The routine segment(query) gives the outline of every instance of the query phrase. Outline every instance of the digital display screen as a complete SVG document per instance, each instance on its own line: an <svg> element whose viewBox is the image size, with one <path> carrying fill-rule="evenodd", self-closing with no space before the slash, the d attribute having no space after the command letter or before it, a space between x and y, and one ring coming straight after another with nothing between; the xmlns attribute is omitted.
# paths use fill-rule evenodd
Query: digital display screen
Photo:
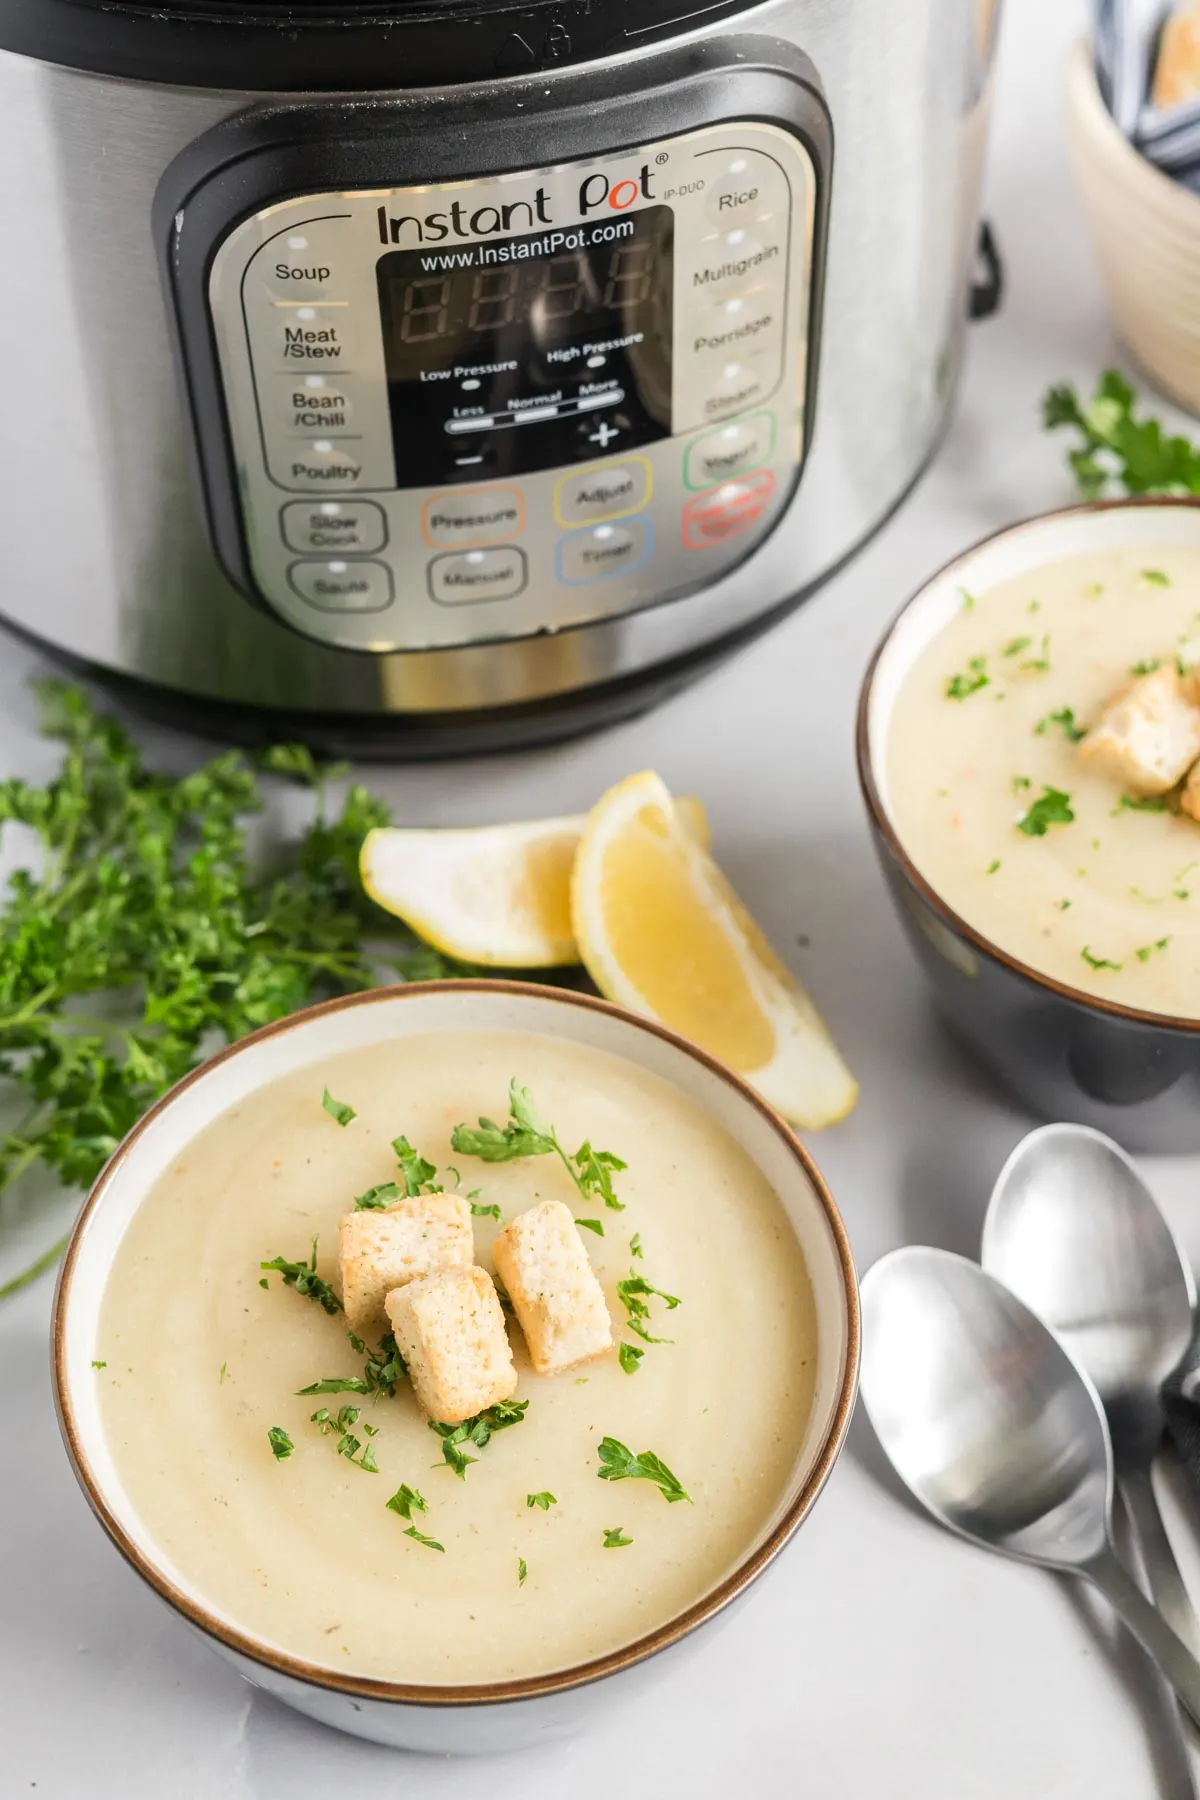
<svg viewBox="0 0 1200 1800"><path fill-rule="evenodd" d="M654 206L620 218L492 241L391 250L378 260L377 275L398 487L421 487L522 473L609 456L671 434L673 214L668 206Z"/></svg>

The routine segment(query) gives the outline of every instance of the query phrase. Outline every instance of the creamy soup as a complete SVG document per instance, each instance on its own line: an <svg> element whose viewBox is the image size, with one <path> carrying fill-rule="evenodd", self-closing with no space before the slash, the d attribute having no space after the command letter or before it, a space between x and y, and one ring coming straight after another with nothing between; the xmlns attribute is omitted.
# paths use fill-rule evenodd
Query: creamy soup
<svg viewBox="0 0 1200 1800"><path fill-rule="evenodd" d="M260 1089L208 1127L146 1197L118 1251L103 1302L97 1373L110 1448L139 1515L177 1569L238 1625L304 1659L358 1674L417 1683L476 1682L552 1670L613 1649L668 1621L727 1574L777 1513L799 1453L815 1387L815 1315L806 1268L777 1196L736 1143L678 1091L609 1056L536 1035L437 1033L335 1057ZM320 1379L361 1373L343 1321L259 1270L264 1259L304 1259L316 1234L320 1272L336 1281L337 1222L360 1192L397 1174L390 1143L399 1133L506 1219L542 1198L568 1201L578 1216L600 1216L605 1234L583 1233L617 1328L627 1317L614 1285L633 1270L681 1301L673 1311L652 1297L649 1331L673 1342L646 1344L626 1330L615 1335L645 1350L636 1372L624 1373L615 1352L554 1378L532 1374L517 1323L508 1320L526 1419L497 1433L459 1480L402 1381L393 1398L299 1397L296 1390ZM616 1183L625 1211L583 1203L555 1157L491 1165L450 1153L451 1129L482 1114L504 1120L510 1077L523 1080L569 1150L587 1141L628 1161ZM600 1481L597 1447L605 1435L662 1458L693 1499L669 1505L650 1480ZM380 1472L351 1465L309 1415L355 1402ZM404 1483L428 1502L411 1520L442 1552L405 1536L407 1521L385 1504ZM321 1107L324 1086L358 1113L343 1129ZM497 1222L475 1217L477 1259L486 1267ZM277 1426L295 1449L277 1461L267 1437ZM548 1510L527 1502L532 1494L554 1495Z"/></svg>
<svg viewBox="0 0 1200 1800"><path fill-rule="evenodd" d="M977 931L1035 969L1079 989L1146 1010L1200 1018L1200 826L1166 800L1132 805L1115 782L1080 759L1077 738L1117 689L1158 661L1200 664L1200 549L1140 548L1064 558L972 597L931 641L907 673L896 701L885 745L886 802L901 842L924 878ZM1044 834L1033 835L1020 824L1040 802ZM1068 822L1061 800L1043 801L1048 789L1067 797Z"/></svg>

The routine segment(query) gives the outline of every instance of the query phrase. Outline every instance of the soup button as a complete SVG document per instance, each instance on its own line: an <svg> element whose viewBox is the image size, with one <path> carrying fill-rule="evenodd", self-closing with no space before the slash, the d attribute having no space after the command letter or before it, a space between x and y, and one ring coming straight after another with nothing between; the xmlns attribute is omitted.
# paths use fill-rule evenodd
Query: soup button
<svg viewBox="0 0 1200 1800"><path fill-rule="evenodd" d="M648 520L635 519L622 524L601 524L590 530L577 530L560 539L557 555L559 578L567 584L578 585L626 574L639 567L648 559L652 548L652 536Z"/></svg>

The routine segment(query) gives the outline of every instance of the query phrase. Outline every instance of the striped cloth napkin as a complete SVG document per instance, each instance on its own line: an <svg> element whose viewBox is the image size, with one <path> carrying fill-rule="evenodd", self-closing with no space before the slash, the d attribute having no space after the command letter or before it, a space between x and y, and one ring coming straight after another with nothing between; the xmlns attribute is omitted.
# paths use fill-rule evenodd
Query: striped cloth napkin
<svg viewBox="0 0 1200 1800"><path fill-rule="evenodd" d="M1169 0L1094 0L1094 42L1097 78L1104 99L1120 131L1138 151L1170 177L1200 193L1200 92L1169 104L1156 104L1154 97L1160 54L1172 36L1194 31L1200 37L1200 9L1184 9L1194 14L1185 25L1169 23L1180 8Z"/></svg>

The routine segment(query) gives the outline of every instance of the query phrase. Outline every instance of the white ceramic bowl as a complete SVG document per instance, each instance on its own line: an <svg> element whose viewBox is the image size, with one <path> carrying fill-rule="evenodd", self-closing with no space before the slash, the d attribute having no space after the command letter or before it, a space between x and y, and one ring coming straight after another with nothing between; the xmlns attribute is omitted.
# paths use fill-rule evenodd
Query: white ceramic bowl
<svg viewBox="0 0 1200 1800"><path fill-rule="evenodd" d="M649 1658L680 1643L742 1594L799 1529L838 1456L851 1415L857 1380L859 1328L857 1289L848 1241L836 1208L807 1152L784 1123L745 1083L688 1042L603 1002L561 990L496 981L461 981L380 990L321 1005L260 1031L220 1054L171 1090L126 1138L97 1182L76 1223L59 1278L53 1329L54 1382L63 1436L78 1479L97 1517L134 1569L249 1680L312 1718L386 1745L430 1751L484 1752L520 1746L574 1728L597 1706L650 1674ZM91 1365L97 1351L101 1299L114 1256L146 1193L195 1136L238 1099L293 1070L322 1062L334 1054L417 1034L471 1029L536 1033L608 1052L673 1084L723 1126L759 1167L785 1206L809 1271L817 1310L818 1362L816 1393L806 1436L781 1505L739 1562L717 1585L665 1626L609 1655L551 1674L477 1686L424 1686L367 1679L306 1663L245 1630L173 1566L135 1511L106 1441Z"/></svg>
<svg viewBox="0 0 1200 1800"><path fill-rule="evenodd" d="M1092 239L1120 334L1142 368L1162 393L1200 414L1200 196L1170 178L1139 154L1122 135L1104 104L1096 82L1091 45L1083 39L1072 50L1067 69L1068 128L1071 159L1085 205Z"/></svg>

